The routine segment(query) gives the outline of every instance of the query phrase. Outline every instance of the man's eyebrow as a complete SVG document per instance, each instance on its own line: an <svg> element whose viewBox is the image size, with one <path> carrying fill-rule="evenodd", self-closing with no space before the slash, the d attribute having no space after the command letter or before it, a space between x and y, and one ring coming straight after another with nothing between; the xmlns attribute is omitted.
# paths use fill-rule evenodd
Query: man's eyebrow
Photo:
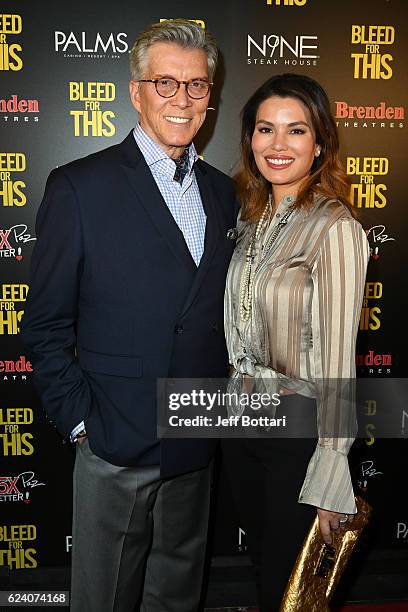
<svg viewBox="0 0 408 612"><path fill-rule="evenodd" d="M177 81L176 77L173 76L169 74L156 74L153 78L158 79L167 78L172 79ZM208 82L209 82L209 80L208 76L196 76L198 77L193 77L187 80L189 81L202 80Z"/></svg>

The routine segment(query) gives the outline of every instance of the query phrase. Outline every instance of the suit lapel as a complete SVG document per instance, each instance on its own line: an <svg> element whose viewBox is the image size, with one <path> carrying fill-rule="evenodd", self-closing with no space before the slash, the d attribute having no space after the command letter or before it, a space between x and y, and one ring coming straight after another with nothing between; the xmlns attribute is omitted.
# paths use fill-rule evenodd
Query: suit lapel
<svg viewBox="0 0 408 612"><path fill-rule="evenodd" d="M182 310L181 316L183 316L192 303L208 271L216 250L220 234L220 222L216 196L212 185L204 166L198 160L195 165L195 173L200 192L203 205L207 217L206 226L204 248L204 252L194 280Z"/></svg>
<svg viewBox="0 0 408 612"><path fill-rule="evenodd" d="M191 273L195 273L197 269L186 244L182 233L169 210L145 161L137 145L131 132L127 138L120 145L123 155L122 167L134 191L135 196L146 212L154 225L178 261ZM133 202L129 202L130 209L137 215L136 208Z"/></svg>
<svg viewBox="0 0 408 612"><path fill-rule="evenodd" d="M215 253L220 235L220 222L217 198L213 187L203 164L198 160L195 165L195 173L204 209L207 216L204 247L204 252L198 269L195 265L182 233L170 212L144 159L134 139L133 133L131 131L127 138L119 145L122 155L122 167L133 189L137 199L143 207L158 231L176 258L190 273L194 275L192 284L180 316L183 316L191 305L209 269ZM138 214L132 201L128 203L134 214Z"/></svg>

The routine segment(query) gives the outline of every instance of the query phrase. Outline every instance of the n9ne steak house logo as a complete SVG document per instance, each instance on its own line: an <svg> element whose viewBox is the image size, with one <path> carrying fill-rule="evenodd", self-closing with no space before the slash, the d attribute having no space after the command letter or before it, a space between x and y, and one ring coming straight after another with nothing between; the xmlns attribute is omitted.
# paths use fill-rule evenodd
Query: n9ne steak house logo
<svg viewBox="0 0 408 612"><path fill-rule="evenodd" d="M296 35L288 39L281 35L273 34L260 34L255 37L247 34L247 63L250 65L269 65L304 66L315 66L319 57L316 53L318 47L317 42L319 37L312 35Z"/></svg>

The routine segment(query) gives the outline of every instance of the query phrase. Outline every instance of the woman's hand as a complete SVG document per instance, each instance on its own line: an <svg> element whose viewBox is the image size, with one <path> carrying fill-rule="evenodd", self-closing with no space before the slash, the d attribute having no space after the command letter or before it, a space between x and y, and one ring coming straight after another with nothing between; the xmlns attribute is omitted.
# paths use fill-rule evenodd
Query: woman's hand
<svg viewBox="0 0 408 612"><path fill-rule="evenodd" d="M325 543L330 544L332 543L332 539L331 532L337 533L353 520L353 516L341 513L334 512L318 508L317 507L317 512L319 519L319 525L321 534Z"/></svg>

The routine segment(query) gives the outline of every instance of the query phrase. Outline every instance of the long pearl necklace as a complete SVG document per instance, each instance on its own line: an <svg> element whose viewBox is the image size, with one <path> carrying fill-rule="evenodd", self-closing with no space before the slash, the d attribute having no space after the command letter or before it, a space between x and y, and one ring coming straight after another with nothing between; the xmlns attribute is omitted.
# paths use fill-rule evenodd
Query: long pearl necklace
<svg viewBox="0 0 408 612"><path fill-rule="evenodd" d="M256 271L253 268L253 261L255 257L255 246L259 241L261 235L269 223L269 219L271 211L271 197L270 195L268 201L251 237L246 251L245 262L241 277L240 288L240 314L242 322L247 322L251 315L252 309L253 287L253 278ZM286 225L296 206L292 204L287 210L279 222L266 243L262 248L262 256L264 257L273 245L281 231Z"/></svg>

